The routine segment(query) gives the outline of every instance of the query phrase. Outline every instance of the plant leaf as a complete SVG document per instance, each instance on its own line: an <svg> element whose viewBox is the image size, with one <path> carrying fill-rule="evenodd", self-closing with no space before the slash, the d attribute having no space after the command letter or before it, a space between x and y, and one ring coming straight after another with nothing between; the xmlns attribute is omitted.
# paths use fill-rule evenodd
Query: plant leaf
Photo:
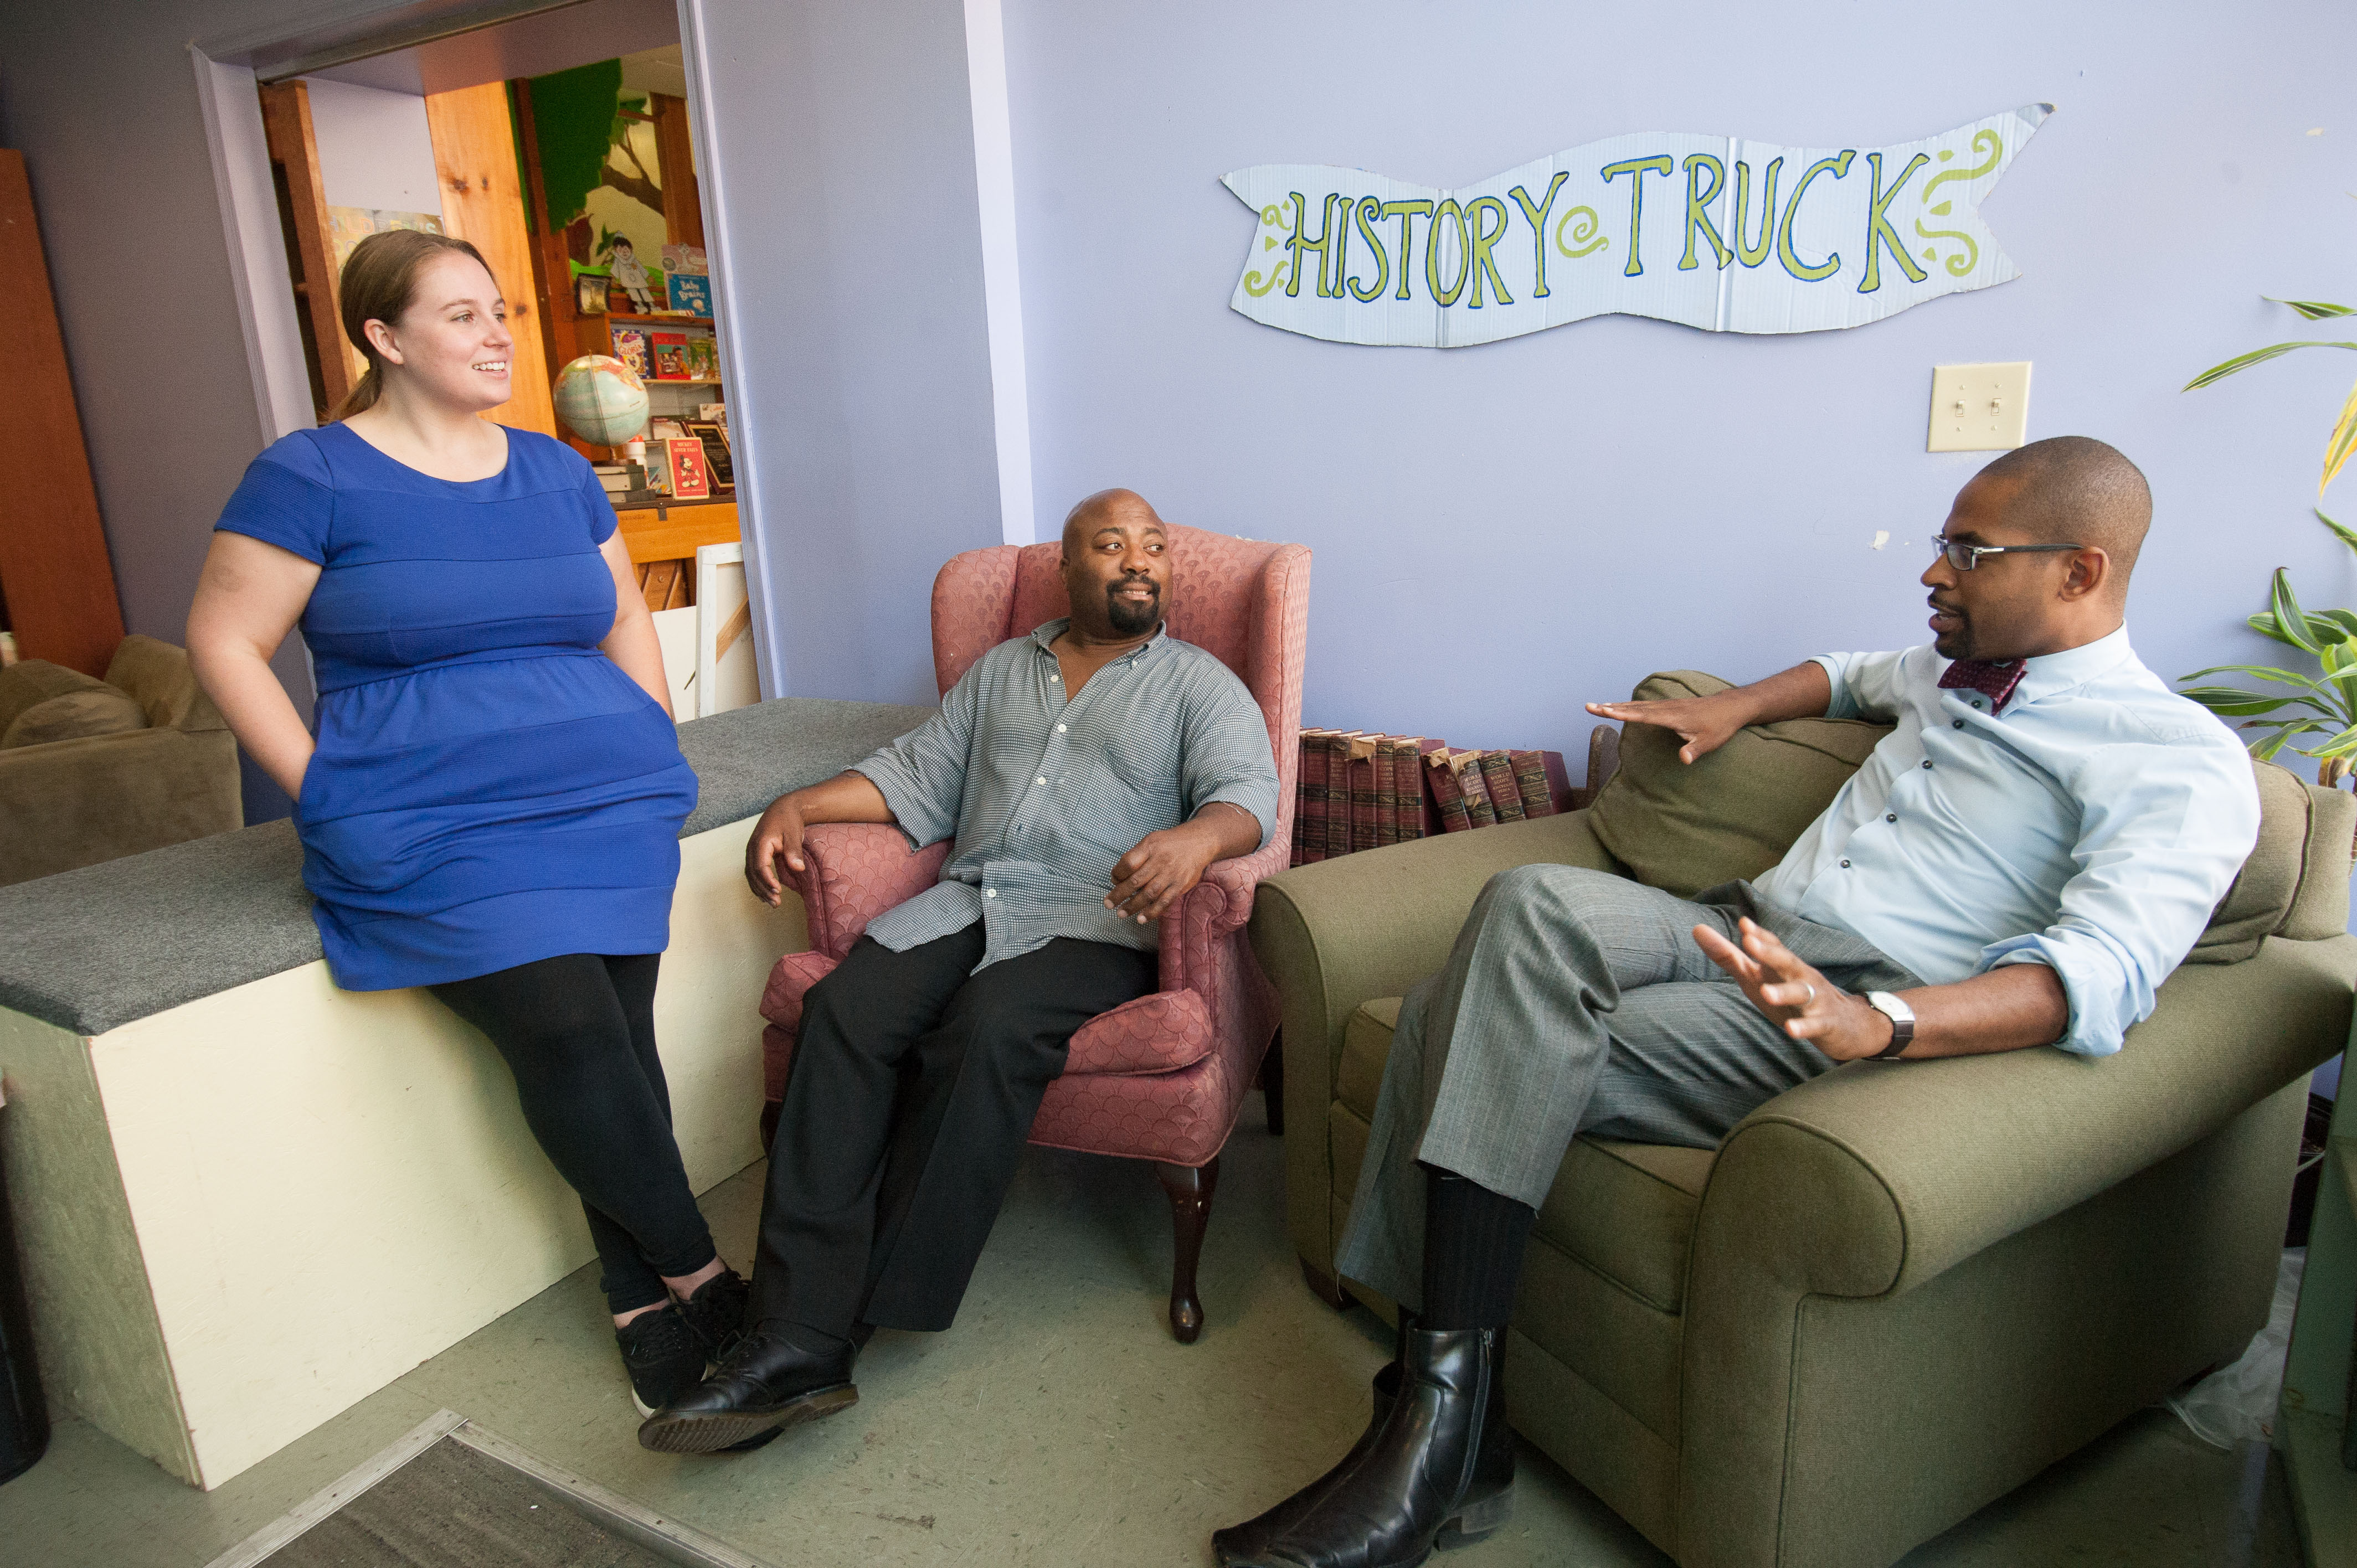
<svg viewBox="0 0 2357 1568"><path fill-rule="evenodd" d="M2319 497L2357 451L2357 385L2352 385L2351 394L2345 403L2329 439L2319 489ZM2348 541L2349 534L2334 524L2334 530ZM2357 542L2352 542L2352 548L2357 548Z"/></svg>
<svg viewBox="0 0 2357 1568"><path fill-rule="evenodd" d="M2310 320L2357 315L2357 308L2323 302L2278 299L2272 296L2262 296L2271 303L2284 304L2305 317Z"/></svg>
<svg viewBox="0 0 2357 1568"><path fill-rule="evenodd" d="M2181 390L2190 391L2207 386L2240 371L2306 347L2325 347L2357 349L2357 342L2313 340L2302 340L2274 345L2246 353L2211 368L2198 375Z"/></svg>
<svg viewBox="0 0 2357 1568"><path fill-rule="evenodd" d="M2330 696L2324 686L2316 679L2278 668L2244 665L2211 667L2182 677L2181 681L2195 681L2212 674L2233 673L2268 682L2296 686L2316 693L2320 696Z"/></svg>
<svg viewBox="0 0 2357 1568"><path fill-rule="evenodd" d="M2287 570L2279 566L2274 575L2271 607L2277 627L2293 644L2312 654L2320 653L2317 645L2307 638L2306 628L2307 619L2289 584Z"/></svg>
<svg viewBox="0 0 2357 1568"><path fill-rule="evenodd" d="M2292 732L2280 732L2264 741L2252 743L2250 749L2253 756L2259 760L2272 760L2292 737Z"/></svg>
<svg viewBox="0 0 2357 1568"><path fill-rule="evenodd" d="M2287 646L2295 647L2300 646L2279 628L2272 612L2262 612L2246 618L2246 625L2262 635Z"/></svg>
<svg viewBox="0 0 2357 1568"><path fill-rule="evenodd" d="M2255 693L2238 693L2222 689L2217 696L2206 695L2199 691L2184 691L2179 693L2198 703L2211 712L2222 716L2237 716L2265 714L2298 703L2305 703L2311 707L2315 705L2309 700L2291 697L2265 699Z"/></svg>

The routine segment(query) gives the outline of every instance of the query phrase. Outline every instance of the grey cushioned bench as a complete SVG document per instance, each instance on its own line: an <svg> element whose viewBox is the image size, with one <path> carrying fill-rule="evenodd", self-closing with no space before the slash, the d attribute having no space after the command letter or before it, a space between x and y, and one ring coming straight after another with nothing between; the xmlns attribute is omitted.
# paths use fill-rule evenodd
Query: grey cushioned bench
<svg viewBox="0 0 2357 1568"><path fill-rule="evenodd" d="M422 992L343 993L327 976L291 826L280 822L0 888L0 1133L48 1396L196 1485L214 1487L560 1278L590 1256L577 1205L529 1139L504 1068L487 1043ZM687 824L656 1014L682 1155L700 1192L758 1159L761 985L778 954L808 945L797 899L771 911L744 888L740 861L752 818L777 794L830 777L931 714L922 707L785 698L682 725L681 744L700 781L700 804Z"/></svg>

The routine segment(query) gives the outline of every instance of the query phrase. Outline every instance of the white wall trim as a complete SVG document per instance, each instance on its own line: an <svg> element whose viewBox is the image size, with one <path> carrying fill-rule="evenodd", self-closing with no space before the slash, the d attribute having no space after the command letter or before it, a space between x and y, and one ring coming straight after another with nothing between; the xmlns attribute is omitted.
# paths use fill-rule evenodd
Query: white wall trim
<svg viewBox="0 0 2357 1568"><path fill-rule="evenodd" d="M963 0L965 31L1003 534L1006 543L1029 544L1037 538L1019 271L1011 125L1001 0Z"/></svg>
<svg viewBox="0 0 2357 1568"><path fill-rule="evenodd" d="M677 0L692 143L696 151L708 263L712 275L717 347L726 386L731 452L751 622L762 697L767 701L791 693L785 665L781 596L773 596L761 516L761 458L757 439L756 396L740 370L748 361L741 339L737 264L729 231L734 172L714 129L706 0Z"/></svg>
<svg viewBox="0 0 2357 1568"><path fill-rule="evenodd" d="M257 452L288 433L315 424L309 385L254 74L246 67L220 63L192 45L190 52L224 230L230 272L257 407Z"/></svg>

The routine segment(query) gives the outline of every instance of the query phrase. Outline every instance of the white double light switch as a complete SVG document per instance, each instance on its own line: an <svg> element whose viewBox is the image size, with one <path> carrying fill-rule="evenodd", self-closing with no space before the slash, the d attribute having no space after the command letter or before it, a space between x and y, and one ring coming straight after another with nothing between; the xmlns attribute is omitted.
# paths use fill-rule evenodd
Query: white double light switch
<svg viewBox="0 0 2357 1568"><path fill-rule="evenodd" d="M1927 450L1932 452L2012 449L2026 444L2027 409L2031 365L2027 361L1937 366L1934 370Z"/></svg>

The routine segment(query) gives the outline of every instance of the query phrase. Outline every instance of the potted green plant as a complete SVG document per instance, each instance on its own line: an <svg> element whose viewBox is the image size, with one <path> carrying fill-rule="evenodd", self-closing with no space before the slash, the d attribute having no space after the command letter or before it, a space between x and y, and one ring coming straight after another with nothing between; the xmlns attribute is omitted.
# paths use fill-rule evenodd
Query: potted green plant
<svg viewBox="0 0 2357 1568"><path fill-rule="evenodd" d="M2262 635L2315 658L2320 669L2315 676L2270 666L2222 665L2181 678L2188 682L2222 675L2237 675L2264 683L2263 690L2220 684L2185 686L2182 693L2254 735L2248 743L2255 756L2268 760L2287 746L2317 761L2319 783L2333 788L2357 769L2357 611L2304 611L2292 589L2287 569L2275 570L2269 608L2248 618L2247 624ZM2357 451L2357 387L2352 389L2328 439L2319 487L2319 498ZM2241 371L2308 346L2357 350L2357 342L2309 340L2276 344L2237 357L2200 373L2183 390L2204 388ZM2317 301L2272 301L2286 305L2309 320L2357 316L2357 308ZM2355 553L2357 534L2318 509L2315 515ZM2291 745L2308 736L2324 737L2313 745Z"/></svg>

